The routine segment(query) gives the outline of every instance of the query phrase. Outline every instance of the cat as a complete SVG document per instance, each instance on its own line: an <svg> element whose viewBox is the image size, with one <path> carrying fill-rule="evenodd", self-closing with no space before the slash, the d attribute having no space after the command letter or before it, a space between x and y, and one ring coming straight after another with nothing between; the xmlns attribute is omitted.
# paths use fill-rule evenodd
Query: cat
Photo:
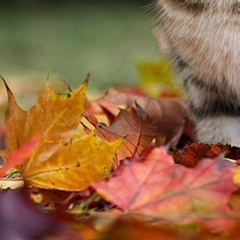
<svg viewBox="0 0 240 240"><path fill-rule="evenodd" d="M161 48L168 53L176 69L188 95L188 106L192 116L196 124L196 132L197 140L204 143L213 144L228 144L240 147L240 0L155 0L155 7L157 11L155 32Z"/></svg>

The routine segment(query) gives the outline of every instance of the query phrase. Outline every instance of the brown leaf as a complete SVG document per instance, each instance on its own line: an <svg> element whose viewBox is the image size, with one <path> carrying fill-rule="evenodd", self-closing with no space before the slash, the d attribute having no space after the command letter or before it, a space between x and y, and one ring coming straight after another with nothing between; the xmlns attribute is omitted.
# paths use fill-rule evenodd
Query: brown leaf
<svg viewBox="0 0 240 240"><path fill-rule="evenodd" d="M86 116L91 123L95 126L97 130L97 134L104 139L111 142L120 139L124 139L122 146L120 146L118 153L118 160L133 157L138 157L149 147L153 140L155 140L158 146L163 145L165 141L165 137L159 130L157 126L151 124L143 110L139 107L137 107L137 110L133 109L127 110L121 110L120 113L112 125L108 127L102 124L99 124L94 118L90 116Z"/></svg>
<svg viewBox="0 0 240 240"><path fill-rule="evenodd" d="M136 102L144 109L144 111L148 114L150 122L158 127L161 132L166 136L166 143L170 143L174 147L177 145L182 135L185 125L188 120L188 115L186 109L185 103L178 99L165 99L159 100L148 98L146 98Z"/></svg>
<svg viewBox="0 0 240 240"><path fill-rule="evenodd" d="M210 146L206 144L202 144L192 143L194 144L186 145L184 148L184 149L173 154L174 159L175 163L180 164L187 167L195 167L202 159L206 158L207 153L210 149Z"/></svg>
<svg viewBox="0 0 240 240"><path fill-rule="evenodd" d="M118 112L119 107L125 109L132 108L136 109L136 104L141 107L148 116L149 122L157 127L159 132L166 136L166 143L170 143L174 148L178 143L184 130L186 123L189 121L188 116L187 108L185 102L177 98L173 99L163 99L159 100L155 99L149 97L144 94L137 94L116 89L110 89L106 95L95 102L104 110L110 113L114 116L116 116ZM115 120L111 118L112 124Z"/></svg>
<svg viewBox="0 0 240 240"><path fill-rule="evenodd" d="M184 166L189 167L195 167L199 162L200 161L205 158L215 158L223 154L227 155L231 154L231 146L229 145L211 145L200 143L193 143L185 146L184 149L173 154L175 162Z"/></svg>

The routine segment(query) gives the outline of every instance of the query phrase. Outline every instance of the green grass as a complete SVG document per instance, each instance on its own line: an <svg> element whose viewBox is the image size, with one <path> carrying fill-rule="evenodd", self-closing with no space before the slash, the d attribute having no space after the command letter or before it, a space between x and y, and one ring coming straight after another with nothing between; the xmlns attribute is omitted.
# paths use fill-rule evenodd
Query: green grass
<svg viewBox="0 0 240 240"><path fill-rule="evenodd" d="M151 30L150 18L145 13L145 8L132 5L119 5L113 4L109 6L92 6L88 5L70 6L62 8L40 9L9 9L2 12L0 19L0 74L8 79L14 76L26 76L30 74L41 74L43 82L47 77L47 75L56 76L69 82L74 86L79 85L79 80L82 81L85 77L88 71L92 72L93 79L90 87L94 89L104 90L110 86L122 84L136 84L139 80L136 64L141 61L154 60L159 57L158 47Z"/></svg>

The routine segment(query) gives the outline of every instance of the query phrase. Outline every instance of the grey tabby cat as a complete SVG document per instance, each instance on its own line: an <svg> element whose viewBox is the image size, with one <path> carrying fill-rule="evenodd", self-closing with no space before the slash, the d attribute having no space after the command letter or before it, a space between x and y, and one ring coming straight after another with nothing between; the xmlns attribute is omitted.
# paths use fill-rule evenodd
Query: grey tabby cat
<svg viewBox="0 0 240 240"><path fill-rule="evenodd" d="M157 25L156 34L162 48L171 56L173 63L177 68L186 90L188 94L189 102L189 107L196 124L198 140L205 143L228 143L235 146L240 146L240 0L156 0L157 13Z"/></svg>

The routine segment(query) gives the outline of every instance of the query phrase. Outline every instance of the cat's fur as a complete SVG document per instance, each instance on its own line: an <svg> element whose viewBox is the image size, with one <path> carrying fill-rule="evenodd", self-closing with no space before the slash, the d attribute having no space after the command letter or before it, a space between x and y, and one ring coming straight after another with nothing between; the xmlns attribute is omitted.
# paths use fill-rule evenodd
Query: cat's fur
<svg viewBox="0 0 240 240"><path fill-rule="evenodd" d="M157 15L156 34L161 46L170 56L179 73L188 94L189 102L189 107L195 120L197 129L197 137L199 141L207 143L228 143L236 146L240 146L240 0L156 0Z"/></svg>

